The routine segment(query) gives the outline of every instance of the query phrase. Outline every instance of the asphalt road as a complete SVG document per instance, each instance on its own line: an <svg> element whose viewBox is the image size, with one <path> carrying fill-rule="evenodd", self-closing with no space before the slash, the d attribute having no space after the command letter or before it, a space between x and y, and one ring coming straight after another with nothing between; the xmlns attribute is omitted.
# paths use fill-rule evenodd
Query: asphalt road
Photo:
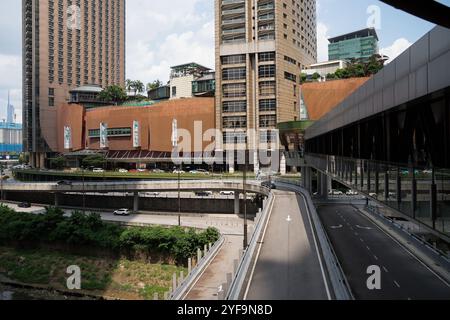
<svg viewBox="0 0 450 320"><path fill-rule="evenodd" d="M360 213L355 207L348 205L332 205L328 206L319 206L318 212L335 250L354 295L356 299L371 300L394 300L441 299L450 299L450 287L429 269L393 239ZM381 290L368 290L367 281L370 276L367 272L367 268L374 265L379 266L381 273Z"/></svg>
<svg viewBox="0 0 450 320"><path fill-rule="evenodd" d="M248 289L247 300L328 300L327 288L325 282L326 277L322 272L308 217L301 199L293 192L274 190L275 197L273 209L263 241L261 249ZM289 215L291 220L287 222Z"/></svg>

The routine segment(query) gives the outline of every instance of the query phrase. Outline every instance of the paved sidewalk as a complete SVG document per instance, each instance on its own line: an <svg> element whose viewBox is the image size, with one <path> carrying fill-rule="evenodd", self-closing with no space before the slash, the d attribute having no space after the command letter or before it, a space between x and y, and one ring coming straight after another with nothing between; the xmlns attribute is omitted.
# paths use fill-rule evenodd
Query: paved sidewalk
<svg viewBox="0 0 450 320"><path fill-rule="evenodd" d="M239 258L239 252L243 244L243 234L239 236L235 235L227 235L225 238L225 242L217 255L206 269L197 282L188 294L185 300L218 300L218 289L221 284L226 282L226 273L233 273L233 261Z"/></svg>

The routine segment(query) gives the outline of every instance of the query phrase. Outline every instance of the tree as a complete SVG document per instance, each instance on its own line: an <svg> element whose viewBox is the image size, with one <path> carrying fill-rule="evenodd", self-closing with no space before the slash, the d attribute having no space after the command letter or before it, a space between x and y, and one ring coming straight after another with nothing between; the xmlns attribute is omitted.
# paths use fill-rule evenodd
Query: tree
<svg viewBox="0 0 450 320"><path fill-rule="evenodd" d="M138 93L144 92L145 88L144 83L139 80L137 80L133 82L133 87L135 94L134 93L135 97Z"/></svg>
<svg viewBox="0 0 450 320"><path fill-rule="evenodd" d="M50 159L50 165L56 169L60 170L64 168L66 161L66 159L62 156L58 156L60 157Z"/></svg>
<svg viewBox="0 0 450 320"><path fill-rule="evenodd" d="M321 78L321 75L320 74L316 72L316 73L313 74L312 77L313 80L317 80Z"/></svg>
<svg viewBox="0 0 450 320"><path fill-rule="evenodd" d="M305 73L301 73L301 83L302 83L306 82L307 78L307 74Z"/></svg>
<svg viewBox="0 0 450 320"><path fill-rule="evenodd" d="M127 100L127 95L125 91L122 87L115 85L108 87L101 92L99 96L100 99L107 102L113 102L116 104L120 103Z"/></svg>
<svg viewBox="0 0 450 320"><path fill-rule="evenodd" d="M158 80L156 80L150 83L148 83L146 87L147 91L150 91L158 88L162 86L163 86L163 85L162 81Z"/></svg>
<svg viewBox="0 0 450 320"><path fill-rule="evenodd" d="M94 154L96 155L92 155L85 157L82 161L82 163L83 167L87 168L92 167L103 167L106 163L106 159L104 155L98 154Z"/></svg>
<svg viewBox="0 0 450 320"><path fill-rule="evenodd" d="M127 79L126 82L126 89L129 93L132 89L133 87L133 81L129 79Z"/></svg>

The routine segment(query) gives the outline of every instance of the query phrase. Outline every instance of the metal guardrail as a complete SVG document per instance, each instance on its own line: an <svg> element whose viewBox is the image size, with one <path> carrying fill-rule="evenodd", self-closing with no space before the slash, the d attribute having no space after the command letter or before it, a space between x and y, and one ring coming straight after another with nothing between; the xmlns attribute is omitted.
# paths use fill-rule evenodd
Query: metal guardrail
<svg viewBox="0 0 450 320"><path fill-rule="evenodd" d="M249 272L250 267L257 247L259 238L261 237L262 233L270 212L273 205L274 198L272 192L266 201L262 211L257 217L257 221L255 223L255 228L252 236L250 240L250 245L241 258L237 269L228 291L225 295L226 300L239 300L241 297L244 284Z"/></svg>
<svg viewBox="0 0 450 320"><path fill-rule="evenodd" d="M186 278L182 280L181 284L173 291L170 297L170 300L183 300L189 291L213 259L215 257L225 241L225 237L222 235L218 241L206 252L205 251L204 255Z"/></svg>
<svg viewBox="0 0 450 320"><path fill-rule="evenodd" d="M316 231L322 252L330 278L336 300L355 300L352 292L336 254L331 244L331 242L321 222L311 198L310 194L298 183L287 182L282 179L278 179L278 181L285 187L299 194L304 198L312 219L314 227Z"/></svg>

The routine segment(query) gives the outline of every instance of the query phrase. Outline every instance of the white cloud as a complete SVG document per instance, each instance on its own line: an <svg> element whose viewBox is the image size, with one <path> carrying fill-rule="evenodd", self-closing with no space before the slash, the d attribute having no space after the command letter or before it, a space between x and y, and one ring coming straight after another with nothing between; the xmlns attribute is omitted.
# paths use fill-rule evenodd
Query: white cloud
<svg viewBox="0 0 450 320"><path fill-rule="evenodd" d="M329 43L328 39L329 37L328 33L329 29L324 23L320 22L318 22L317 27L317 35L318 57L318 62L328 61L328 47Z"/></svg>
<svg viewBox="0 0 450 320"><path fill-rule="evenodd" d="M141 0L127 1L127 10L129 14L127 18L127 78L140 80L146 83L157 79L168 81L170 66L188 62L196 62L214 68L214 27L213 12L209 10L199 10L205 6L210 6L209 0L194 0L190 1L176 0L158 2Z"/></svg>
<svg viewBox="0 0 450 320"><path fill-rule="evenodd" d="M389 60L386 62L388 63L395 59L396 58L413 44L405 38L400 38L396 40L395 40L393 44L388 47L380 49L380 53L389 57Z"/></svg>

